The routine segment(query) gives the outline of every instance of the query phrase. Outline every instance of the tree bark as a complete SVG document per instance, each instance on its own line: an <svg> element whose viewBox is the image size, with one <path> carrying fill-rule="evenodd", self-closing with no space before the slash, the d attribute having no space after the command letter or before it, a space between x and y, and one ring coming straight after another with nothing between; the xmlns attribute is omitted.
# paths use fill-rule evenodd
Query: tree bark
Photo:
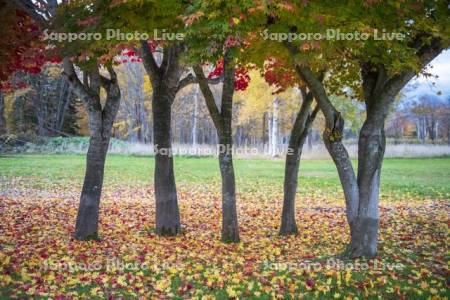
<svg viewBox="0 0 450 300"><path fill-rule="evenodd" d="M76 227L74 235L76 239L81 240L98 239L98 230L99 208L103 182L105 160L109 144L109 138L104 139L100 137L91 136L86 163L86 170L84 182L80 200L76 222Z"/></svg>
<svg viewBox="0 0 450 300"><path fill-rule="evenodd" d="M289 141L289 144L285 162L284 193L282 215L279 235L288 235L297 234L298 230L295 219L295 200L298 183L298 174L302 150L304 144L310 127L318 111L318 107L317 106L311 114L312 94L303 92L303 101L300 109L296 117Z"/></svg>
<svg viewBox="0 0 450 300"><path fill-rule="evenodd" d="M153 110L153 127L155 154L155 174L154 178L156 209L156 233L165 236L173 236L179 233L181 228L176 186L174 171L172 151L171 122L171 106L173 102L173 98L166 88L159 86L154 90L152 102Z"/></svg>
<svg viewBox="0 0 450 300"><path fill-rule="evenodd" d="M263 113L262 122L262 141L263 149L265 152L265 149L267 141L266 130L267 132L267 112L265 112Z"/></svg>
<svg viewBox="0 0 450 300"><path fill-rule="evenodd" d="M235 178L232 155L232 148L231 135L224 135L219 138L219 162L222 181L222 227L221 238L224 243L234 243L239 242L239 232L237 214L236 205L235 182Z"/></svg>
<svg viewBox="0 0 450 300"><path fill-rule="evenodd" d="M346 149L342 142L344 125L344 121L340 114L329 100L322 82L323 75L316 77L308 67L303 67L297 66L296 69L298 74L304 79L315 98L325 118L325 129L323 135L323 141L336 167L343 190L346 203L346 215L349 225L356 216L359 200L357 180L350 158Z"/></svg>
<svg viewBox="0 0 450 300"><path fill-rule="evenodd" d="M368 118L362 126L358 143L358 174L359 200L358 213L355 219L349 224L351 237L350 250L351 257L374 257L377 252L378 233L379 223L379 198L381 167L385 150L385 145L384 122L379 126L372 124Z"/></svg>

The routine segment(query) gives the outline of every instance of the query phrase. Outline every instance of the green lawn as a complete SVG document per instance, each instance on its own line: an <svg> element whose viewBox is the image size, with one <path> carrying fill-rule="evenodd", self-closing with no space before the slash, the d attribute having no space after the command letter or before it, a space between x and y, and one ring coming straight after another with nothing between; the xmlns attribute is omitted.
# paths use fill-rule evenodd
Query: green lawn
<svg viewBox="0 0 450 300"><path fill-rule="evenodd" d="M415 196L420 197L450 198L450 157L445 158L385 159L382 176L382 192L384 196L399 197ZM35 187L53 185L66 185L68 181L77 186L82 184L85 162L85 157L81 155L14 155L12 156L0 156L0 178L5 182L18 177L29 185ZM281 189L284 172L284 162L280 159L275 160L235 159L235 165L238 190L242 192L255 191L269 186L275 189ZM106 183L115 183L127 185L144 185L153 182L154 157L108 155L105 178ZM299 182L300 192L320 191L326 193L341 193L339 182L335 168L331 160L306 160L301 162ZM176 179L179 184L207 184L215 188L219 188L220 178L218 163L215 158L175 157Z"/></svg>

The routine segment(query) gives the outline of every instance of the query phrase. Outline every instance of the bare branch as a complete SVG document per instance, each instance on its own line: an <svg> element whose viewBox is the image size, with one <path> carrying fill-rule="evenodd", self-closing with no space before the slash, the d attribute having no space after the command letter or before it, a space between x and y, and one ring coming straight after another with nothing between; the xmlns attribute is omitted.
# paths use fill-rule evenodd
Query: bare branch
<svg viewBox="0 0 450 300"><path fill-rule="evenodd" d="M70 60L70 59L66 57L63 61L63 74L66 78L67 80L70 84L77 96L81 99L86 103L87 103L90 96L87 89L85 87L81 82L78 77L75 71L73 64Z"/></svg>
<svg viewBox="0 0 450 300"><path fill-rule="evenodd" d="M198 81L196 77L190 73L188 75L181 80L180 80L177 91L178 91L191 84L195 84L199 82ZM209 85L213 85L223 82L223 76L219 76L221 77L209 78L208 77L207 81Z"/></svg>
<svg viewBox="0 0 450 300"><path fill-rule="evenodd" d="M206 104L214 124L218 131L218 132L222 132L222 117L217 106L215 102L214 96L209 86L208 87L208 82L204 75L202 67L199 65L194 65L193 69L196 75L200 88L205 99Z"/></svg>

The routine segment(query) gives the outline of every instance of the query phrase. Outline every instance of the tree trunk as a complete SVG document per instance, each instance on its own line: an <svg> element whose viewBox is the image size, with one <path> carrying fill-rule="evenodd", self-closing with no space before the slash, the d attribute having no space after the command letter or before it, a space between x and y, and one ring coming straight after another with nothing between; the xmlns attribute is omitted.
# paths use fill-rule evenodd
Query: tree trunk
<svg viewBox="0 0 450 300"><path fill-rule="evenodd" d="M325 145L337 168L346 199L346 212L351 231L350 256L354 258L362 256L372 257L376 255L379 220L379 213L378 208L381 167L385 149L385 142L384 125L389 109L398 93L417 73L413 70L405 70L399 74L389 76L385 65L381 64L375 65L368 62L360 62L362 85L366 107L366 119L360 134L358 149L358 176L356 180L352 165L347 152L342 142L342 134L344 126L344 121L329 99L320 78L325 77L323 72L317 77L308 66L296 65L296 70L311 90L325 118L326 125L323 137ZM439 38L432 38L429 43L417 49L418 59L422 69L445 48ZM286 44L293 55L298 54L298 49Z"/></svg>
<svg viewBox="0 0 450 300"><path fill-rule="evenodd" d="M238 220L236 207L235 180L232 155L232 112L234 89L234 69L231 65L230 57L226 54L224 65L224 83L222 92L221 111L220 110L221 118L218 132L219 138L219 150L226 150L219 152L219 159L222 181L222 241L228 243L236 243L240 241L239 234Z"/></svg>
<svg viewBox="0 0 450 300"><path fill-rule="evenodd" d="M379 197L381 168L385 150L385 145L384 122L379 124L371 122L368 118L361 129L358 145L358 176L359 198L359 204L357 217L353 221L349 223L351 236L350 253L350 257L375 257L377 250L379 219Z"/></svg>
<svg viewBox="0 0 450 300"><path fill-rule="evenodd" d="M344 126L344 121L338 112L334 117L334 125L328 124L323 135L323 141L336 167L343 190L346 203L346 214L349 225L356 216L359 200L357 180L355 174L350 158L346 149L342 142L342 137Z"/></svg>
<svg viewBox="0 0 450 300"><path fill-rule="evenodd" d="M298 182L298 173L302 150L304 144L310 127L318 111L318 107L311 113L312 94L308 94L308 96L303 96L303 101L299 112L296 117L289 141L289 147L286 155L284 185L284 197L280 230L279 235L286 235L297 234L298 230L295 219L295 200Z"/></svg>
<svg viewBox="0 0 450 300"><path fill-rule="evenodd" d="M284 186L284 197L283 204L281 225L279 234L284 235L297 234L298 230L295 219L295 199L297 188L298 173L301 154L301 150L302 144L295 148L295 146L291 148L291 142L289 148L292 153L286 155L285 169Z"/></svg>
<svg viewBox="0 0 450 300"><path fill-rule="evenodd" d="M155 189L156 211L156 233L160 235L165 235L169 236L178 234L180 231L180 217L177 198L177 193L174 172L171 139L171 106L175 94L172 95L163 85L154 90L152 102L154 143L155 155L154 183Z"/></svg>
<svg viewBox="0 0 450 300"><path fill-rule="evenodd" d="M220 111L215 102L214 96L203 73L203 69L198 65L193 68L206 103L209 112L217 132L219 139L219 160L222 184L222 241L228 243L235 243L239 242L239 230L236 206L235 183L235 179L232 156L232 115L234 88L234 82L235 70L232 61L232 57L230 52L226 51L224 57L224 75Z"/></svg>
<svg viewBox="0 0 450 300"><path fill-rule="evenodd" d="M141 54L143 59L143 63L151 82L153 90L152 104L153 124L153 140L155 152L155 160L154 181L156 208L156 234L170 236L179 234L181 228L173 163L172 149L171 116L171 106L180 87L180 79L182 71L179 61L180 55L185 47L181 44L174 44L164 48L163 51L162 63L158 65L147 42L143 40L141 43Z"/></svg>
<svg viewBox="0 0 450 300"><path fill-rule="evenodd" d="M78 212L74 237L79 240L86 240L98 238L99 206L103 183L104 167L113 125L116 116L119 108L121 96L116 74L111 66L107 68L110 75L110 80L100 75L98 68L94 68L88 75L87 71L83 73L83 83L78 79L72 62L66 57L63 62L64 69L64 73L75 93L84 103L89 117L90 143L87 155L85 176ZM100 99L100 88L102 85L106 93L106 100L103 108Z"/></svg>
<svg viewBox="0 0 450 300"><path fill-rule="evenodd" d="M222 229L221 238L224 243L239 242L239 232L236 206L235 183L235 177L232 156L232 141L231 134L220 137L219 152L219 160L222 183Z"/></svg>
<svg viewBox="0 0 450 300"><path fill-rule="evenodd" d="M1 90L0 93L0 135L4 134L7 132L5 115L4 114L5 105L3 92Z"/></svg>
<svg viewBox="0 0 450 300"><path fill-rule="evenodd" d="M262 122L262 139L263 151L265 151L265 149L267 141L266 130L267 132L267 112L265 112L263 113Z"/></svg>
<svg viewBox="0 0 450 300"><path fill-rule="evenodd" d="M82 191L80 201L76 223L76 227L74 235L76 239L81 240L98 239L98 233L99 206L103 183L105 159L109 144L109 138L104 138L96 136L91 136L87 156L85 177Z"/></svg>

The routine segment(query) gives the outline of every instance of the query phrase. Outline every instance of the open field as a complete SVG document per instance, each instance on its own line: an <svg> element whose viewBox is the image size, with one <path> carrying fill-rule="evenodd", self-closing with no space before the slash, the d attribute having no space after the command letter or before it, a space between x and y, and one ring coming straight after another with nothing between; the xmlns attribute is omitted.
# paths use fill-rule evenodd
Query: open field
<svg viewBox="0 0 450 300"><path fill-rule="evenodd" d="M385 159L383 167L382 180L382 193L387 196L402 197L414 196L438 198L450 198L450 157L441 158L411 158ZM12 155L10 156L0 156L0 183L7 184L12 180L24 181L25 186L46 188L47 185L64 187L69 184L74 187L82 187L86 157L82 155ZM284 160L235 159L235 168L238 191L244 192L251 191L261 191L267 188L275 190L282 189L282 185L284 173ZM152 184L154 161L153 157L113 155L109 155L106 162L105 179L105 185L114 184L139 186ZM217 191L220 186L220 173L217 159L210 157L201 158L189 157L175 157L176 180L182 185L197 184L207 185ZM302 194L312 191L321 191L341 194L341 190L335 167L331 160L303 160L300 167L299 187Z"/></svg>
<svg viewBox="0 0 450 300"><path fill-rule="evenodd" d="M130 297L181 298L262 298L351 299L357 298L409 299L448 298L449 252L450 158L410 159L386 159L383 167L379 256L371 261L360 260L344 267L334 254L342 253L349 238L342 195L334 165L329 160L308 160L302 162L297 203L297 221L300 235L283 239L277 236L282 200L282 185L284 165L282 160L235 160L238 195L237 200L242 242L238 245L225 245L220 242L220 179L217 159L175 157L181 216L185 233L175 238L157 237L153 232L155 210L152 183L154 158L111 155L107 158L104 190L101 208L99 241L79 242L71 238L84 172L84 155L25 155L21 156L0 156L0 297L85 298Z"/></svg>

